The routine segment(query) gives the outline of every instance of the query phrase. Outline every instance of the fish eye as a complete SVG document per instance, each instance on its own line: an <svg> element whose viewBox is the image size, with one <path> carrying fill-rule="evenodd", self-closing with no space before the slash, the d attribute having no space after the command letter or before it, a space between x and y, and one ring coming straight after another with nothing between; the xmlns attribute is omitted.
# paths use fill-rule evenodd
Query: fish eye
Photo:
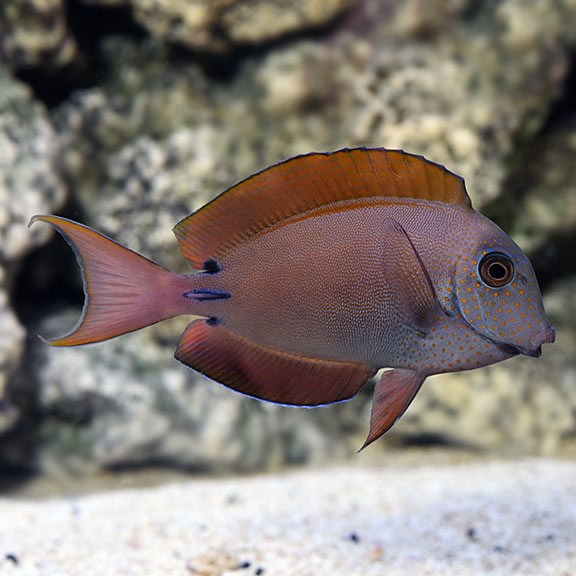
<svg viewBox="0 0 576 576"><path fill-rule="evenodd" d="M489 286L495 288L501 287L509 283L512 279L514 275L514 265L511 259L503 253L492 253L483 257L480 262L478 267L480 276L483 282Z"/></svg>

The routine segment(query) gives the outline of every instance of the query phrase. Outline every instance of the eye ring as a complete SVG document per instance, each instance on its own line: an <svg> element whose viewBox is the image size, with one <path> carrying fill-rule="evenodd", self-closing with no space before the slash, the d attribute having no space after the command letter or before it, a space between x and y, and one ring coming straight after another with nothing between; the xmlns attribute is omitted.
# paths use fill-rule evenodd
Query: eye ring
<svg viewBox="0 0 576 576"><path fill-rule="evenodd" d="M514 276L514 262L506 255L499 252L494 252L484 256L481 260L478 266L479 275L483 282L490 287L499 288L510 283Z"/></svg>

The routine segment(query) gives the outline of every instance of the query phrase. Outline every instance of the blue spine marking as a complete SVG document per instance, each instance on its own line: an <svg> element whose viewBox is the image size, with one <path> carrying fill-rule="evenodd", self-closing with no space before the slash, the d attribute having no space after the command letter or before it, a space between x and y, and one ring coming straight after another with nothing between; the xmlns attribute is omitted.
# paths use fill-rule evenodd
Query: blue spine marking
<svg viewBox="0 0 576 576"><path fill-rule="evenodd" d="M193 299L198 301L228 299L232 296L228 292L205 289L201 289L182 293L184 298Z"/></svg>

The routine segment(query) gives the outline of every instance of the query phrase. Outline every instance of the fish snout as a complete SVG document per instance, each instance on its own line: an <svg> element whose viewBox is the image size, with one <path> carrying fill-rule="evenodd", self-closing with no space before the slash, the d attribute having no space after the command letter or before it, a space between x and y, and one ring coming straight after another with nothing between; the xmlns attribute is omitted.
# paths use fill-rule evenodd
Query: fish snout
<svg viewBox="0 0 576 576"><path fill-rule="evenodd" d="M554 343L556 338L556 333L554 328L549 324L547 327L537 333L535 339L542 344L545 343Z"/></svg>
<svg viewBox="0 0 576 576"><path fill-rule="evenodd" d="M533 357L540 357L542 353L542 344L549 343L554 343L556 336L555 330L550 324L547 327L540 330L530 339L531 347L526 349L521 350L523 354Z"/></svg>
<svg viewBox="0 0 576 576"><path fill-rule="evenodd" d="M547 327L540 330L533 336L530 339L530 346L511 346L510 348L521 354L536 358L540 357L542 353L542 344L554 342L556 337L555 330L552 326L548 325Z"/></svg>

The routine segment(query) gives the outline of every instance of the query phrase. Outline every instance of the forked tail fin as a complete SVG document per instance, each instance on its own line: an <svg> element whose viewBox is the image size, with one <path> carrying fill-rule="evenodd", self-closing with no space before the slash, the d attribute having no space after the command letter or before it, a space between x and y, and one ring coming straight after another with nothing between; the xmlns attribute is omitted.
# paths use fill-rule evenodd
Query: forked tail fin
<svg viewBox="0 0 576 576"><path fill-rule="evenodd" d="M82 315L76 326L67 334L60 338L47 340L49 344L56 346L72 346L102 341L141 328L182 313L180 285L185 277L176 274L160 266L87 227L61 217L40 215L32 218L29 225L39 220L51 224L66 240L74 250L82 272L85 300Z"/></svg>

